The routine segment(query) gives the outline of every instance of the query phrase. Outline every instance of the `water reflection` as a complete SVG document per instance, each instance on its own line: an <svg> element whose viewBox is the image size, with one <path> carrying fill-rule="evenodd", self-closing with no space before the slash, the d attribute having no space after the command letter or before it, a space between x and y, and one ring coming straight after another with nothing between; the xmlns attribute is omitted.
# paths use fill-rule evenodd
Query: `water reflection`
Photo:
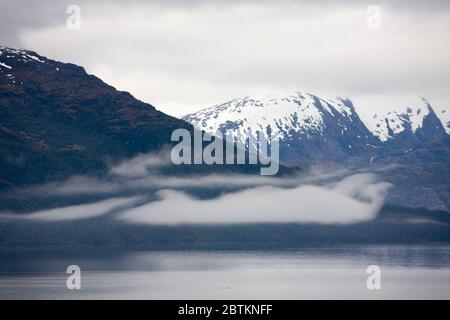
<svg viewBox="0 0 450 320"><path fill-rule="evenodd" d="M298 248L289 250L269 251L161 251L106 249L0 249L0 298L17 299L91 298L178 299L282 299L321 298L450 298L450 246L337 246ZM65 269L72 264L80 265L82 272L82 291L70 291L65 288ZM366 269L371 263L382 267L382 290L372 291L366 289Z"/></svg>

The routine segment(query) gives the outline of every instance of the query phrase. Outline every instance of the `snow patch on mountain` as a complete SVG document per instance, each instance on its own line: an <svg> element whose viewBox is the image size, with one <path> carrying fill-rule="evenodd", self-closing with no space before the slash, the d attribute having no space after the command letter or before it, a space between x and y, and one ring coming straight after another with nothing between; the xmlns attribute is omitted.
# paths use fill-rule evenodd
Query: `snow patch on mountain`
<svg viewBox="0 0 450 320"><path fill-rule="evenodd" d="M29 63L27 62L35 61L40 63L44 63L46 62L42 60L31 52L26 50L18 50L2 46L0 46L0 56L3 58L14 59L20 62Z"/></svg>
<svg viewBox="0 0 450 320"><path fill-rule="evenodd" d="M435 110L436 115L441 121L445 129L447 134L450 134L450 108L446 108L440 107L442 108L436 108L436 112Z"/></svg>
<svg viewBox="0 0 450 320"><path fill-rule="evenodd" d="M242 137L253 135L258 131L263 132L266 137L283 139L291 136L295 133L299 133L307 139L312 136L319 135L323 136L330 119L334 118L342 135L349 129L353 122L361 120L363 124L372 135L382 142L386 142L406 130L410 130L413 134L422 127L427 116L433 113L442 121L447 133L450 133L450 110L445 109L439 110L432 109L430 104L425 98L393 99L375 102L370 109L357 105L353 106L349 99L335 98L336 99L320 98L309 93L295 92L288 94L274 94L259 96L250 96L236 99L204 109L192 114L187 115L182 118L198 129L214 134L218 131L223 132L228 129L236 130Z"/></svg>
<svg viewBox="0 0 450 320"><path fill-rule="evenodd" d="M417 130L417 129L422 127L424 119L428 116L431 111L431 107L428 102L428 101L422 98L420 98L406 102L392 102L387 108L391 111L385 112L374 112L369 116L361 116L362 121L373 134L375 136L384 142L396 135L404 131L409 125L414 134Z"/></svg>
<svg viewBox="0 0 450 320"><path fill-rule="evenodd" d="M182 118L196 127L211 134L228 129L236 130L242 138L251 134L255 136L256 132L261 131L267 138L271 137L282 139L296 132L300 132L307 136L311 133L322 134L325 128L324 119L324 113L334 114L337 112L349 118L354 111L340 99L333 100L329 99L324 100L308 93L297 92L285 95L248 96L236 99L204 109L196 113L187 115Z"/></svg>
<svg viewBox="0 0 450 320"><path fill-rule="evenodd" d="M0 76L4 76L10 85L21 85L28 79L21 79L21 81L16 79L16 71L15 66L23 64L27 64L32 65L36 63L39 64L45 64L50 63L46 60L42 60L40 56L35 53L31 51L25 50L20 50L9 48L4 46L0 46Z"/></svg>
<svg viewBox="0 0 450 320"><path fill-rule="evenodd" d="M8 69L12 69L12 67L4 63L0 62L0 66Z"/></svg>

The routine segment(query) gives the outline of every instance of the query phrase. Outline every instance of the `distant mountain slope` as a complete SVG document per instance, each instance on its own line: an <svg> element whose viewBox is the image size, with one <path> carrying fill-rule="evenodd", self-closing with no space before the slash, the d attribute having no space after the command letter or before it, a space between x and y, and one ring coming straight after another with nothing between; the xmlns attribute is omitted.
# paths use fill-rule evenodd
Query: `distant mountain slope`
<svg viewBox="0 0 450 320"><path fill-rule="evenodd" d="M313 166L345 166L352 169L373 171L394 185L387 198L387 203L409 207L424 207L435 210L450 210L449 184L450 154L450 138L441 122L446 120L442 116L438 117L435 111L427 100L420 98L397 105L392 105L392 110L385 114L378 112L370 116L358 114L358 110L349 99L324 99L311 94L297 92L285 95L240 98L186 115L183 119L189 122L195 127L213 134L218 130L223 133L233 128L245 136L260 131L280 139L280 159L282 164L304 167Z"/></svg>
<svg viewBox="0 0 450 320"><path fill-rule="evenodd" d="M165 143L170 142L170 135L173 129L182 127L191 128L187 123L162 113L149 104L141 102L128 93L118 91L94 76L87 74L83 68L75 65L51 60L30 51L0 47L0 165L2 169L0 175L0 189L31 183L38 183L103 169L108 163L160 148Z"/></svg>
<svg viewBox="0 0 450 320"><path fill-rule="evenodd" d="M182 117L197 128L213 134L218 130L223 133L230 129L235 129L244 137L259 131L280 139L281 162L290 165L302 165L319 162L370 164L373 159L383 155L405 151L421 146L422 144L445 138L447 135L444 127L429 103L424 99L419 99L412 104L407 104L386 114L375 114L370 118L361 118L350 100L338 98L333 100L321 98L307 93L296 92L291 94L260 97L247 97L236 99Z"/></svg>
<svg viewBox="0 0 450 320"><path fill-rule="evenodd" d="M376 160L374 168L380 168L379 174L383 177L384 180L394 184L395 188L392 189L387 198L388 203L409 207L423 207L435 210L439 210L450 211L450 136L446 138L423 144L416 148L406 152L394 154L389 154Z"/></svg>
<svg viewBox="0 0 450 320"><path fill-rule="evenodd" d="M370 149L378 144L378 140L374 138L359 118L355 111L351 101L343 99L326 100L310 94L297 92L286 96L271 96L259 98L247 97L230 101L183 117L187 121L197 128L213 134L218 130L224 133L230 129L236 129L244 137L261 130L265 135L280 138L280 154L282 162L289 165L297 165L316 160L326 161L331 160L339 162L356 155L369 159Z"/></svg>
<svg viewBox="0 0 450 320"><path fill-rule="evenodd" d="M438 108L436 112L446 130L447 134L449 134L450 136L450 108Z"/></svg>
<svg viewBox="0 0 450 320"><path fill-rule="evenodd" d="M384 114L379 112L373 112L371 119L361 118L368 128L377 138L388 146L394 146L400 149L412 148L426 142L430 142L445 137L445 129L443 125L445 121L439 118L435 111L427 100L423 98L418 98L411 101L400 104L394 104L389 106L389 111Z"/></svg>

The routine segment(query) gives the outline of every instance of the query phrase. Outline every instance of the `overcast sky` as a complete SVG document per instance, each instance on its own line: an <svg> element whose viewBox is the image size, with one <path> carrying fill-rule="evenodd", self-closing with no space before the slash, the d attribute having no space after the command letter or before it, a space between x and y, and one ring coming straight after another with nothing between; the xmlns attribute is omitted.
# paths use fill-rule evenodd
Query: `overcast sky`
<svg viewBox="0 0 450 320"><path fill-rule="evenodd" d="M0 44L34 50L53 59L79 64L118 89L129 91L138 98L152 104L168 114L179 116L237 97L265 92L298 90L329 96L347 96L367 108L383 108L383 101L421 96L428 98L440 109L450 107L450 4L446 1L269 1L252 0L216 1L189 0L177 1L34 1L28 0L8 1L0 0ZM81 27L78 31L67 28L66 21L69 16L65 11L70 3L81 8ZM380 10L380 30L367 27L369 5L377 5Z"/></svg>

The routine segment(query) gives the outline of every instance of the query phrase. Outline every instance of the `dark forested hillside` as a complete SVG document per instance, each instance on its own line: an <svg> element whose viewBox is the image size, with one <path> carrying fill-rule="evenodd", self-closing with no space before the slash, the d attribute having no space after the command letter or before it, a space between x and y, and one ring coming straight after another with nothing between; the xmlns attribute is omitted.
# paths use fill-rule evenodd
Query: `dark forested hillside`
<svg viewBox="0 0 450 320"><path fill-rule="evenodd" d="M107 164L138 154L156 150L169 141L172 130L176 128L191 128L185 122L169 116L155 109L152 105L139 101L127 92L118 91L95 76L87 74L83 67L51 60L34 52L0 47L0 189L32 183L39 183L104 169Z"/></svg>

